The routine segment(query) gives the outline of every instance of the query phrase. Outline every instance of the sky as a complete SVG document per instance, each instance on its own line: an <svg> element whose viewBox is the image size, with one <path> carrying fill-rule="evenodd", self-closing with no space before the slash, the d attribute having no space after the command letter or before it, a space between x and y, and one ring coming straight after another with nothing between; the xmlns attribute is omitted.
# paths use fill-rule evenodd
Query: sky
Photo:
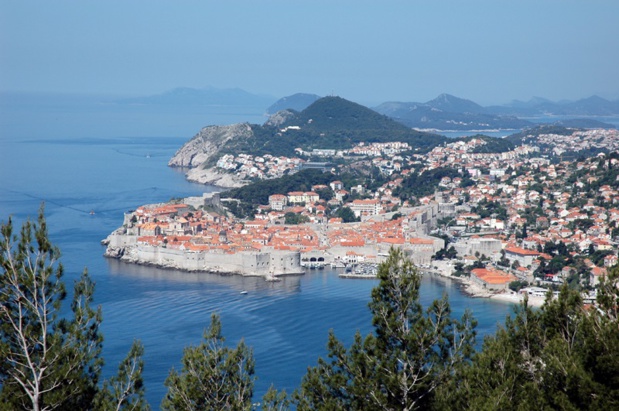
<svg viewBox="0 0 619 411"><path fill-rule="evenodd" d="M281 97L300 92L339 96L368 105L388 101L427 101L444 92L488 105L540 97L556 100L574 100L594 95L619 100L619 0L384 0L285 0L184 0L179 2L150 0L64 1L0 0L0 91L12 91L152 95L178 87L240 88L253 93Z"/></svg>

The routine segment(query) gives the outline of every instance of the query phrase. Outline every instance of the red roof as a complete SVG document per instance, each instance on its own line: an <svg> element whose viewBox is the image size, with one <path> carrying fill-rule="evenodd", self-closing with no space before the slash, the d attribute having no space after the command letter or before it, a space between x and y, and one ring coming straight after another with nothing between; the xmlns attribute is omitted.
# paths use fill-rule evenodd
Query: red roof
<svg viewBox="0 0 619 411"><path fill-rule="evenodd" d="M481 280L489 284L503 284L511 282L516 280L516 277L507 273L497 270L491 270L483 268L477 268L479 269L474 269L470 272Z"/></svg>
<svg viewBox="0 0 619 411"><path fill-rule="evenodd" d="M506 247L504 252L509 252L514 254L525 255L535 256L539 256L540 254L538 251L530 250L518 247Z"/></svg>

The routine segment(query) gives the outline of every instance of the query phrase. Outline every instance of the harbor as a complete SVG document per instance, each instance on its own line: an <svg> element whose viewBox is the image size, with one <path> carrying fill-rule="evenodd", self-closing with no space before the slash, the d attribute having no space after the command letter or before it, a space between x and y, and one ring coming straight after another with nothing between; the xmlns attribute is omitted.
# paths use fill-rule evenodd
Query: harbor
<svg viewBox="0 0 619 411"><path fill-rule="evenodd" d="M377 279L378 264L370 263L359 263L361 264L356 264L346 267L345 272L338 274L339 278L364 279Z"/></svg>

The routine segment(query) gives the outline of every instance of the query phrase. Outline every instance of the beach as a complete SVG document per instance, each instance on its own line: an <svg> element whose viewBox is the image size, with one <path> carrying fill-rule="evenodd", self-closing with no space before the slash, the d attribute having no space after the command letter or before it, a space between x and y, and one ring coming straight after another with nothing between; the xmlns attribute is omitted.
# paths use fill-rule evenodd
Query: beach
<svg viewBox="0 0 619 411"><path fill-rule="evenodd" d="M452 280L457 283L458 283L462 292L472 298L487 298L499 301L503 301L518 304L522 303L525 298L525 294L521 294L508 289L504 291L491 291L482 287L467 277L459 277L451 275L446 267L441 267L436 261L432 263L439 269L423 269L422 272L436 275L444 279ZM544 303L545 297L528 295L528 306L541 307Z"/></svg>

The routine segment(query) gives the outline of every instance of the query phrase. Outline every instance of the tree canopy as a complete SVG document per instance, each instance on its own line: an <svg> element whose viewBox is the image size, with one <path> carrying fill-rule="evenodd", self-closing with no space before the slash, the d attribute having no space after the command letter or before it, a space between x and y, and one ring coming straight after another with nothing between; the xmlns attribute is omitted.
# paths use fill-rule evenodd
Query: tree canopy
<svg viewBox="0 0 619 411"><path fill-rule="evenodd" d="M453 380L441 390L444 408L471 409L561 409L584 410L618 409L619 405L619 337L617 330L617 305L619 292L616 287L618 271L616 267L602 286L598 297L599 308L586 309L578 293L564 286L558 298L554 299L549 295L545 304L540 310L534 310L525 303L518 307L513 317L507 319L494 336L487 337L482 348L475 356L463 374L463 378Z"/></svg>
<svg viewBox="0 0 619 411"><path fill-rule="evenodd" d="M195 347L188 347L184 350L181 372L172 369L164 384L169 388L160 408L164 410L177 410L181 411L198 410L251 410L254 381L254 362L252 350L242 341L234 348L230 348L223 345L225 340L221 333L221 322L218 315L214 314L211 317L211 325L204 333L203 341Z"/></svg>
<svg viewBox="0 0 619 411"><path fill-rule="evenodd" d="M402 250L393 248L377 272L379 283L372 291L369 307L374 331L363 337L359 331L348 348L331 332L328 337L328 354L307 370L299 388L290 396L272 386L263 399L262 409L282 411L294 406L299 410L458 410L501 409L509 410L540 409L597 410L619 409L619 265L611 268L598 284L596 305L585 305L580 294L565 284L556 298L551 292L540 309L531 308L526 299L494 334L486 336L480 349L475 350L476 322L469 311L455 320L446 295L424 308L419 301L421 274ZM26 222L18 235L14 233L11 218L0 230L0 410L148 410L142 376L144 347L135 340L126 358L119 364L118 373L100 384L102 336L99 330L102 310L91 307L94 285L86 271L76 280L69 310L61 310L67 296L58 249L50 243L42 208L36 223ZM253 351L242 340L234 347L225 346L219 316L214 314L201 342L184 350L179 371L172 369L164 383L169 389L160 407L166 410L250 410L257 405L252 403L255 377Z"/></svg>
<svg viewBox="0 0 619 411"><path fill-rule="evenodd" d="M127 362L138 365L130 370L122 366L118 375L100 387L98 383L103 362L101 355L103 337L100 332L101 310L91 306L94 290L94 284L85 270L75 284L70 305L70 313L64 317L60 315L67 294L63 280L64 268L59 262L60 252L49 240L42 206L37 222L26 222L18 235L14 233L11 219L1 227L0 256L0 409L13 410L65 410L110 409L121 410L136 404L147 410L141 387L141 351L137 349L130 352Z"/></svg>
<svg viewBox="0 0 619 411"><path fill-rule="evenodd" d="M364 337L357 333L349 350L331 332L328 344L328 360L319 359L317 366L310 368L295 396L299 410L340 409L355 410L403 410L426 409L431 405L437 388L454 376L460 364L468 360L473 351L476 323L467 311L460 320L452 319L450 307L446 296L433 302L425 311L419 302L420 275L411 260L399 249L392 249L387 260L379 266L378 275L380 283L372 292L372 299L369 305L373 316L374 333Z"/></svg>

